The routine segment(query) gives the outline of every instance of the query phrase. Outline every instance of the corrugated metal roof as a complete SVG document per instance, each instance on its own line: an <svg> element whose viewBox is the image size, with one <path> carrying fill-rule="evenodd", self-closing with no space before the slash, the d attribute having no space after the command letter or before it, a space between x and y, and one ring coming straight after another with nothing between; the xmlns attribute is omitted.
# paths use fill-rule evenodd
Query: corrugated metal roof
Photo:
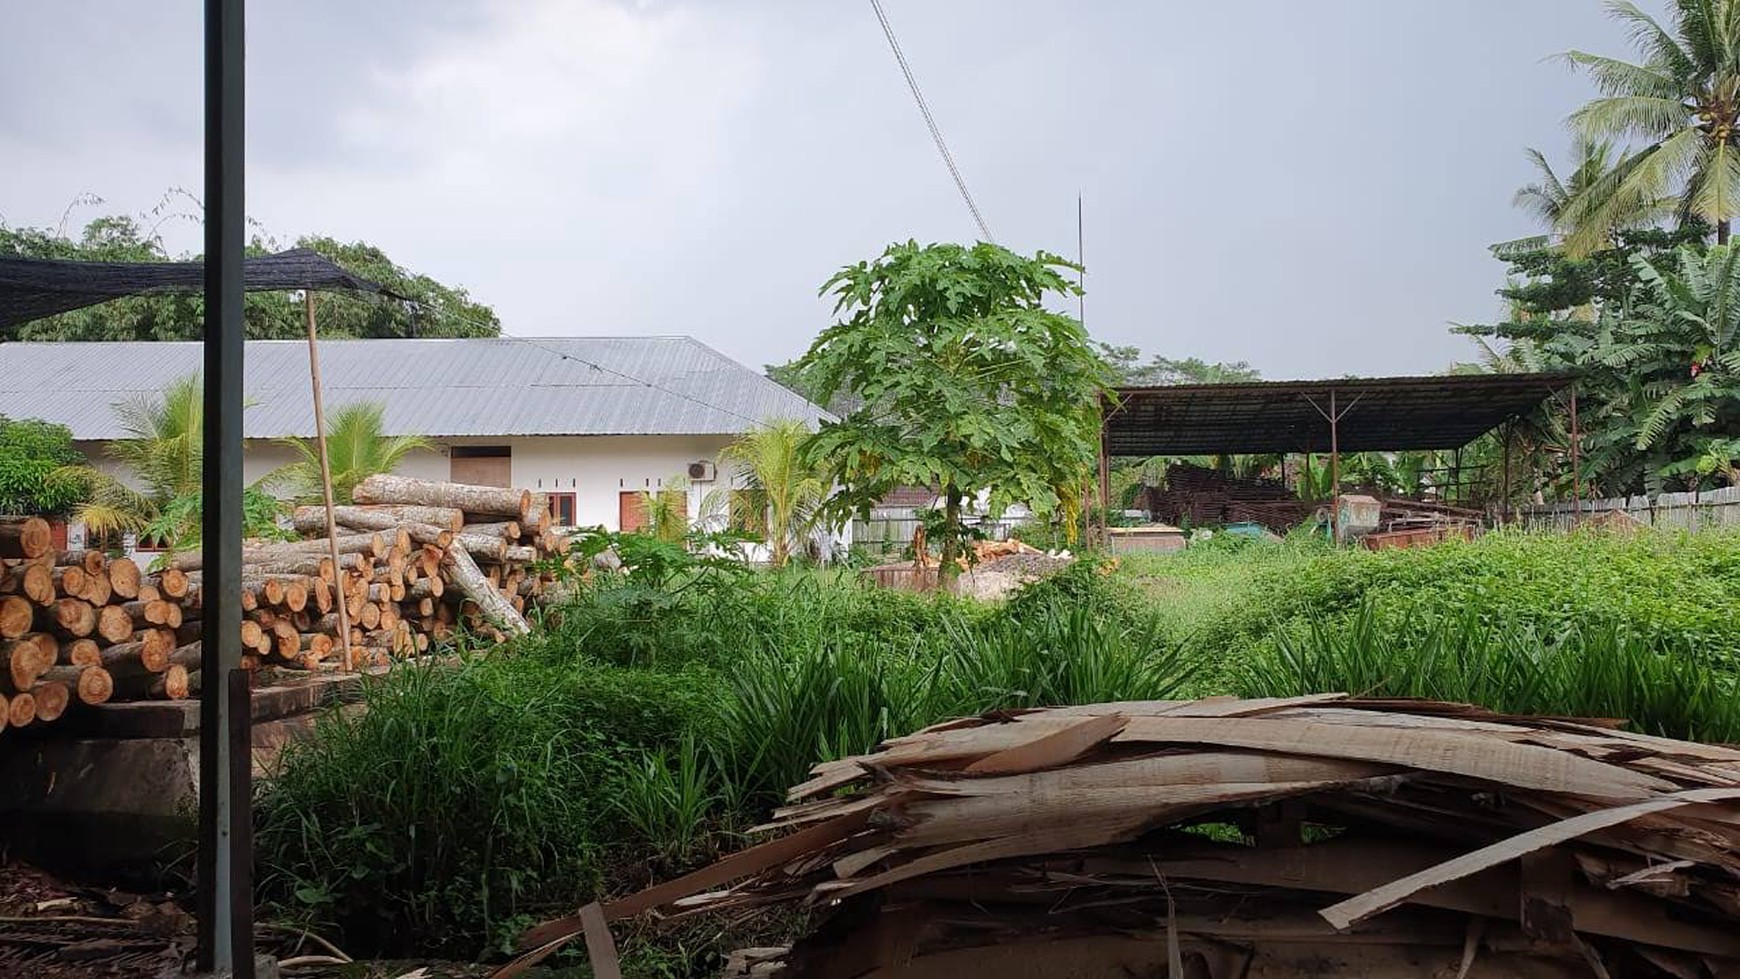
<svg viewBox="0 0 1740 979"><path fill-rule="evenodd" d="M1527 414L1574 379L1564 372L1338 379L1315 381L1264 381L1118 389L1107 408L1105 425L1108 450L1113 456L1190 455L1222 453L1327 452L1330 448L1330 427L1324 413L1332 409L1339 417L1337 443L1342 452L1459 448L1509 420Z"/></svg>
<svg viewBox="0 0 1740 979"><path fill-rule="evenodd" d="M331 340L319 344L327 411L361 400L383 402L388 435L484 436L671 434L738 434L773 418L814 421L828 417L821 408L690 337ZM194 342L0 343L0 416L43 419L68 426L78 440L123 438L113 405L156 395L170 382L201 369L201 344ZM246 343L244 435L249 439L313 435L306 342L273 340Z"/></svg>

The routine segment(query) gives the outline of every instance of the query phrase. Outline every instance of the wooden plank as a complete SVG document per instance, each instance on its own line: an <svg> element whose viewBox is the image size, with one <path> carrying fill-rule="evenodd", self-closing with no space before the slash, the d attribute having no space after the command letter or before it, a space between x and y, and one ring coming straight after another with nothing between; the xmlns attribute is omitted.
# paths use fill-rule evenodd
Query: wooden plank
<svg viewBox="0 0 1740 979"><path fill-rule="evenodd" d="M1139 717L1132 720L1114 741L1219 745L1306 755L1363 760L1478 778L1503 785L1610 800L1635 801L1677 788L1673 783L1616 766L1562 752L1473 733L1437 730L1387 729L1299 720Z"/></svg>
<svg viewBox="0 0 1740 979"><path fill-rule="evenodd" d="M964 770L968 775L995 775L1030 772L1066 764L1077 759L1121 731L1129 720L1124 715L1112 713L1089 718L1028 743L985 756L967 766Z"/></svg>
<svg viewBox="0 0 1740 979"><path fill-rule="evenodd" d="M1359 922L1396 906L1420 891L1457 879L1549 846L1565 842L1598 830L1622 824L1642 816L1700 802L1714 802L1740 798L1740 789L1719 788L1689 790L1642 802L1590 812L1534 829L1394 881L1324 909L1319 912L1336 930L1344 930Z"/></svg>
<svg viewBox="0 0 1740 979"><path fill-rule="evenodd" d="M600 905L594 902L583 907L579 914L587 947L589 962L595 979L622 979L617 949Z"/></svg>

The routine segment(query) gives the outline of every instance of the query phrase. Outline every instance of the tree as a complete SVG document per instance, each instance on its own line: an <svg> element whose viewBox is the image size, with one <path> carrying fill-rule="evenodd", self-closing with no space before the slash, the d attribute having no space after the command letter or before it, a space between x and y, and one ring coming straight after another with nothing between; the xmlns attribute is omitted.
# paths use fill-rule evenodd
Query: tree
<svg viewBox="0 0 1740 979"><path fill-rule="evenodd" d="M749 496L765 510L760 514L738 515L759 518L741 522L763 531L770 547L770 565L783 568L794 550L801 550L814 527L829 490L827 478L802 449L812 433L802 421L778 420L759 426L727 447L721 460L736 467L737 476L745 483Z"/></svg>
<svg viewBox="0 0 1740 979"><path fill-rule="evenodd" d="M1510 341L1506 353L1532 368L1578 371L1582 480L1593 490L1610 494L1645 492L1655 494L1672 487L1699 488L1732 473L1733 432L1740 431L1740 354L1735 345L1740 329L1740 250L1733 245L1681 245L1674 249L1629 254L1631 285L1622 298L1598 297L1585 315L1551 315L1522 311L1514 321L1491 327L1462 328L1464 332ZM1538 426L1531 437L1537 452L1544 448L1565 456L1569 443L1562 422Z"/></svg>
<svg viewBox="0 0 1740 979"><path fill-rule="evenodd" d="M1615 231L1651 226L1674 213L1672 198L1639 196L1637 188L1630 188L1630 196L1623 195L1621 184L1637 159L1630 154L1617 154L1612 141L1579 139L1574 144L1575 169L1562 181L1542 152L1531 147L1525 151L1538 174L1538 179L1518 189L1511 203L1535 216L1549 231L1548 235L1519 239L1493 246L1495 252L1502 256L1551 247L1556 236L1571 254L1581 257L1612 245Z"/></svg>
<svg viewBox="0 0 1740 979"><path fill-rule="evenodd" d="M364 279L376 282L407 301L338 292L321 294L320 333L327 338L464 337L499 335L500 322L491 308L473 301L466 291L400 268L377 247L360 242L342 243L321 235L300 238L295 246L312 249ZM27 323L0 335L0 340L189 340L203 337L203 298L195 293L127 297ZM168 255L158 234L128 216L105 216L88 223L76 241L48 228L0 228L0 257L126 262L160 262L198 257ZM303 306L283 292L248 292L244 306L244 328L249 339L297 339L306 335ZM251 256L281 250L274 241L256 236L247 250Z"/></svg>
<svg viewBox="0 0 1740 979"><path fill-rule="evenodd" d="M826 505L830 515L864 514L897 485L937 487L944 502L941 574L951 582L963 535L962 502L985 490L991 516L1020 500L1042 515L1059 510L1072 519L1078 513L1096 458L1101 396L1113 378L1078 320L1045 307L1046 297L1080 292L1062 273L1076 266L1045 251L1028 258L991 243L919 245L911 241L889 246L878 259L846 267L827 280L820 291L835 296L838 322L824 330L798 364L801 380L823 400L844 389L861 395L864 407L836 421L824 422L805 450L842 489Z"/></svg>
<svg viewBox="0 0 1740 979"><path fill-rule="evenodd" d="M1123 386L1159 386L1183 384L1230 383L1259 380L1261 374L1247 362L1207 362L1195 357L1177 360L1154 354L1144 364L1141 349L1135 346L1119 346L1100 343L1096 346L1111 372L1116 385Z"/></svg>
<svg viewBox="0 0 1740 979"><path fill-rule="evenodd" d="M82 487L85 499L73 512L96 535L144 531L173 499L200 492L203 443L203 391L198 375L189 375L170 383L159 396L139 396L114 407L127 437L108 444L106 455L130 472L138 488L126 484L109 473L88 465L69 466L55 473L58 482Z"/></svg>
<svg viewBox="0 0 1740 979"><path fill-rule="evenodd" d="M52 479L56 470L82 462L82 457L72 444L71 432L67 427L33 419L11 420L0 415L0 514L63 515L79 502L80 492L77 486Z"/></svg>
<svg viewBox="0 0 1740 979"><path fill-rule="evenodd" d="M335 500L348 501L355 486L368 476L393 472L406 455L415 449L432 449L432 444L420 436L385 436L384 431L384 405L377 402L355 402L336 409L327 421L327 447ZM279 440L294 449L300 457L297 461L281 468L266 478L268 485L290 485L298 502L320 502L323 498L321 470L316 440L291 438Z"/></svg>
<svg viewBox="0 0 1740 979"><path fill-rule="evenodd" d="M1604 221L1597 219L1602 210L1671 196L1678 200L1678 209L1715 227L1718 244L1728 241L1730 221L1740 210L1740 0L1673 0L1671 26L1665 27L1627 0L1609 0L1609 12L1629 28L1641 60L1635 63L1579 51L1567 52L1566 59L1586 71L1603 94L1571 114L1570 123L1590 141L1640 139L1644 144L1610 185L1611 192L1586 197L1587 214L1571 218L1588 235Z"/></svg>

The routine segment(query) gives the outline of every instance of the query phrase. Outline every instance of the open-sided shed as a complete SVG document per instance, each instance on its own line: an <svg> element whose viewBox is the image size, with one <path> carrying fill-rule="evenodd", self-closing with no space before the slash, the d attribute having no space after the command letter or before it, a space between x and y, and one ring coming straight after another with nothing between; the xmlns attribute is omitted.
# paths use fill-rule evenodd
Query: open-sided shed
<svg viewBox="0 0 1740 979"><path fill-rule="evenodd" d="M1104 400L1100 474L1102 503L1109 502L1108 461L1115 456L1293 453L1326 453L1337 473L1341 451L1454 450L1535 410L1546 399L1569 389L1573 454L1577 443L1573 375L1566 373L1510 373L1252 382L1120 388Z"/></svg>

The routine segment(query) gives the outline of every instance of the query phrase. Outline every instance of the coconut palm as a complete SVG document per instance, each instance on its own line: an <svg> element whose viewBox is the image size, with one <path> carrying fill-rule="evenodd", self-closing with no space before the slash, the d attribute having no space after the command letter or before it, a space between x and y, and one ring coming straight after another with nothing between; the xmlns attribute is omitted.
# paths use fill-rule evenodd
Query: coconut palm
<svg viewBox="0 0 1740 979"><path fill-rule="evenodd" d="M1637 158L1616 151L1612 141L1578 139L1572 148L1576 166L1567 177L1561 178L1542 152L1531 147L1525 151L1539 178L1517 190L1511 203L1534 216L1548 229L1549 234L1500 243L1492 247L1500 257L1553 245L1556 236L1573 255L1582 255L1610 244L1615 230L1651 225L1673 214L1674 199L1660 196L1640 196L1638 189L1621 186Z"/></svg>
<svg viewBox="0 0 1740 979"><path fill-rule="evenodd" d="M200 491L203 442L203 389L197 374L172 381L158 396L140 396L113 406L126 437L106 446L106 455L132 476L134 485L128 485L107 471L91 466L69 466L57 471L55 479L82 486L87 501L74 508L73 515L97 535L139 532L152 523L173 499Z"/></svg>
<svg viewBox="0 0 1740 979"><path fill-rule="evenodd" d="M722 453L721 460L735 466L736 474L749 490L747 498L765 505L765 531L770 550L770 564L775 567L785 566L794 550L801 550L817 524L820 506L828 497L829 483L818 469L806 465L802 449L812 433L804 423L793 420L773 420L742 436Z"/></svg>
<svg viewBox="0 0 1740 979"><path fill-rule="evenodd" d="M1582 204L1596 213L1606 206L1673 196L1682 215L1699 217L1716 228L1718 243L1728 240L1731 219L1740 213L1740 0L1673 0L1671 28L1663 26L1628 0L1609 0L1609 13L1628 27L1642 59L1636 63L1579 51L1567 52L1566 59L1587 72L1603 94L1574 112L1569 121L1588 141L1638 139L1644 144L1615 178L1607 205L1593 195ZM1594 214L1571 214L1572 224L1592 229L1602 223Z"/></svg>
<svg viewBox="0 0 1740 979"><path fill-rule="evenodd" d="M419 436L388 436L384 434L384 406L377 402L354 402L338 409L327 419L327 446L335 500L348 501L355 486L369 476L392 472L412 450L433 448L431 443ZM297 461L281 468L268 477L269 482L289 484L300 501L317 502L323 498L321 470L317 442L312 439L282 439L282 443L293 448L301 456Z"/></svg>

